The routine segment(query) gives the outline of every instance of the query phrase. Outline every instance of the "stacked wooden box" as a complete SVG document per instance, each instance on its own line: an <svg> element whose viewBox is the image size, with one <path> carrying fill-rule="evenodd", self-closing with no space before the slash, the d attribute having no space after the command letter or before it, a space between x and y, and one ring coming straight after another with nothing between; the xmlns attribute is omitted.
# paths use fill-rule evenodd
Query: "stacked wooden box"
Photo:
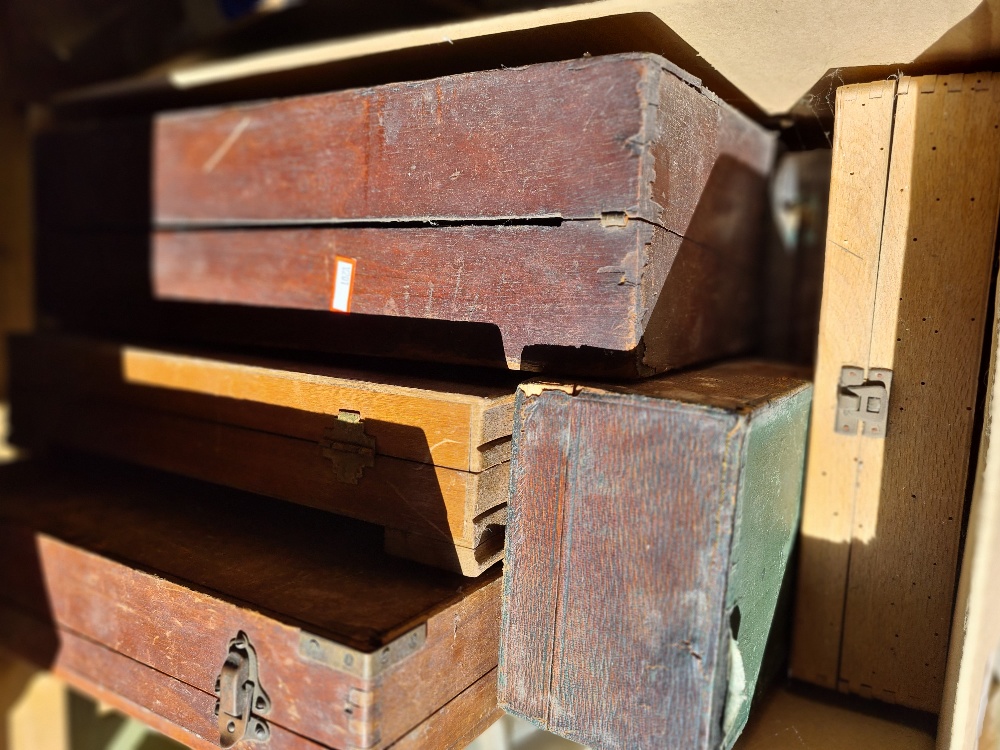
<svg viewBox="0 0 1000 750"><path fill-rule="evenodd" d="M0 473L7 570L29 570L6 594L3 638L195 747L264 741L279 747L459 747L497 715L497 681L503 707L596 748L638 747L650 742L709 748L731 746L744 724L755 692L780 659L781 592L796 530L810 385L795 368L743 360L703 365L750 351L758 338L767 180L776 139L655 55L617 55L131 120L57 124L37 145L39 309L52 330L13 341L13 440L50 456ZM147 466L144 470L77 458L76 451ZM508 524L503 617L498 565ZM538 371L548 380L517 384Z"/></svg>
<svg viewBox="0 0 1000 750"><path fill-rule="evenodd" d="M34 448L75 447L246 491L231 504L256 508L261 494L312 508L273 503L276 529L298 512L344 528L374 569L420 571L421 584L393 584L392 597L446 579L459 594L373 628L363 647L334 619L272 604L222 579L198 578L171 560L136 560L119 542L9 514L21 526L244 603L367 664L386 648L390 666L350 688L375 695L369 710L349 701L343 738L291 724L267 687L272 655L246 624L213 644L218 675L233 653L257 664L270 715L250 716L275 738L287 730L328 746L388 746L415 731L466 736L494 714L493 673L505 708L595 747L731 746L782 642L780 594L795 528L809 386L800 371L734 359L758 339L763 181L773 157L773 139L658 57L626 54L128 121L59 124L39 141L39 305L55 331L15 341L14 438ZM918 77L842 89L838 102L830 226L792 660L795 677L935 713L951 689L945 675L977 414L998 202L994 77ZM430 632L440 612L468 606L474 591L495 623L455 653L426 651L438 671L457 659L460 676L419 707L389 708L395 680L417 679L405 639L420 619ZM172 481L138 472L117 484L56 461L37 471L63 494L115 494L101 508L153 496ZM86 637L152 667L148 653L95 630ZM507 526L503 621L498 576ZM193 495L224 498L229 491L191 484ZM29 596L13 608L44 622ZM378 524L375 536L333 515ZM200 726L171 713L172 726Z"/></svg>

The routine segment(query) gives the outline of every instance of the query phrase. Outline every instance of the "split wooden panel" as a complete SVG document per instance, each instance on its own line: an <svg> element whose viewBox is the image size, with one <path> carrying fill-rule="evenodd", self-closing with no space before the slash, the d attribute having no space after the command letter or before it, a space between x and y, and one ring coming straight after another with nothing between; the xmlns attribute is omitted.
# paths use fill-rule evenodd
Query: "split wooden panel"
<svg viewBox="0 0 1000 750"><path fill-rule="evenodd" d="M318 229L157 232L152 241L153 292L158 299L331 311L337 256L355 260L351 314L420 318L497 326L507 367L537 371L573 355L576 348L590 349L599 366L601 352L626 376L645 374L747 349L755 338L750 326L758 290L757 237L740 239L741 248L729 253L716 244L705 246L644 222L631 221L623 227L604 226L599 222L569 222L559 226L495 226L406 229Z"/></svg>
<svg viewBox="0 0 1000 750"><path fill-rule="evenodd" d="M236 304L330 312L337 256L355 262L350 313L479 324L499 332L502 342L490 361L518 369L596 369L633 377L745 350L754 343L765 182L774 156L774 136L724 105L660 57L652 55L615 55L294 99L163 115L152 125L122 123L55 130L39 142L39 212L43 245L53 232L128 230L141 234L153 223L152 292L162 300ZM102 182L98 153L110 158L117 144L145 176L115 171ZM117 294L142 296L146 274ZM445 342L416 356L449 359ZM106 195L104 202L77 195L85 184ZM148 200L134 198L147 178L154 186ZM144 137L148 139L149 159L135 155ZM74 262L56 264L64 277Z"/></svg>
<svg viewBox="0 0 1000 750"><path fill-rule="evenodd" d="M145 349L59 335L17 337L12 342L13 440L27 447L62 446L93 452L351 516L387 527L387 541L393 552L476 576L500 558L507 491L514 392L507 386L481 386L252 359Z"/></svg>
<svg viewBox="0 0 1000 750"><path fill-rule="evenodd" d="M780 624L779 599L797 527L811 388L796 368L756 362L735 362L650 380L635 386L560 386L528 383L521 386L515 425L511 499L505 569L500 665L500 701L504 708L554 732L599 750L642 747L718 748L731 746L745 723L755 691L773 668Z"/></svg>
<svg viewBox="0 0 1000 750"><path fill-rule="evenodd" d="M260 685L270 698L270 709L253 708L270 732L270 746L289 748L367 748L410 747L421 737L436 737L434 747L454 747L448 737L465 736L491 716L489 680L496 661L500 584L497 571L471 583L451 574L387 559L372 543L372 528L353 521L166 476L102 465L23 463L0 469L0 580L0 637L7 644L134 709L137 716L149 712L159 726L175 726L174 736L204 748L220 739L213 711L216 681L236 633L244 633L256 651ZM454 701L468 709L439 714ZM437 716L445 723L436 730L424 724Z"/></svg>
<svg viewBox="0 0 1000 750"><path fill-rule="evenodd" d="M883 121L892 126L891 155L887 174L876 287L869 312L847 309L823 318L820 345L841 326L855 327L859 315L871 328L857 343L868 347L867 359L826 360L828 385L818 384L812 434L822 436L812 444L804 514L812 523L803 526L803 548L793 672L804 679L828 683L832 677L840 689L928 711L937 711L941 704L973 436L985 324L991 284L1000 189L1000 80L989 73L900 79L893 109ZM833 433L837 394L834 379L842 366L888 368L893 372L885 439ZM821 520L835 512L851 514L849 543L835 535L844 523L836 518L824 532ZM838 548L825 558L805 552L810 547ZM846 133L855 132L850 114L838 124ZM823 579L846 582L839 593ZM842 135L837 144L846 149L854 138ZM814 639L816 630L829 634L821 644ZM846 194L834 192L832 202L841 202ZM872 214L858 212L859 221L867 221Z"/></svg>
<svg viewBox="0 0 1000 750"><path fill-rule="evenodd" d="M886 185L891 147L896 81L879 82L841 87L837 93L827 241L819 335L801 527L800 562L792 660L795 676L829 688L836 688L855 499L858 489L853 465L861 437L835 434L838 384L842 365L868 363L879 263Z"/></svg>

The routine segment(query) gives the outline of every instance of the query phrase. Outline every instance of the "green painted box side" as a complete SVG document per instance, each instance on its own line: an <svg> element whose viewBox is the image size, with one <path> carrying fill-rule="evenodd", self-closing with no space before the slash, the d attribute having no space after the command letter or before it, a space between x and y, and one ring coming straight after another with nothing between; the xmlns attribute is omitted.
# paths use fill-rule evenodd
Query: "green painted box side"
<svg viewBox="0 0 1000 750"><path fill-rule="evenodd" d="M811 386L786 399L774 402L753 413L744 442L742 468L737 499L725 610L729 623L729 669L726 705L723 718L724 748L731 748L747 721L755 694L767 684L769 662L782 657L785 648L779 636L783 630L782 591L786 581L799 523L807 433L812 392ZM777 653L768 649L771 642Z"/></svg>

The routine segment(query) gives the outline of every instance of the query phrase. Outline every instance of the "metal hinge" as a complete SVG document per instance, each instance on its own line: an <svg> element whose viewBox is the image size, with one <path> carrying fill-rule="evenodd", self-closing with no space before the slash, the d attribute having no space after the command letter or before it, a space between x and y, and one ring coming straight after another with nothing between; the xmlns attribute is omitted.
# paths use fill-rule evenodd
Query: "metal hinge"
<svg viewBox="0 0 1000 750"><path fill-rule="evenodd" d="M838 402L836 432L844 434L857 434L859 422L863 425L862 434L872 437L885 437L892 377L892 370L880 368L871 368L866 379L863 367L843 366L838 386Z"/></svg>
<svg viewBox="0 0 1000 750"><path fill-rule="evenodd" d="M337 671L342 672L364 679L373 679L388 669L418 651L426 641L426 624L422 624L374 652L363 652L305 632L300 632L299 655L309 660L320 663Z"/></svg>
<svg viewBox="0 0 1000 750"><path fill-rule="evenodd" d="M332 462L335 480L344 483L357 484L366 468L374 467L375 439L365 433L364 421L357 411L340 410L335 423L325 431L321 444L322 454Z"/></svg>
<svg viewBox="0 0 1000 750"><path fill-rule="evenodd" d="M215 692L219 697L215 706L221 747L227 748L242 740L266 742L270 736L269 727L262 717L268 714L271 708L270 700L260 684L256 652L245 633L241 631L229 643L229 649L215 686Z"/></svg>

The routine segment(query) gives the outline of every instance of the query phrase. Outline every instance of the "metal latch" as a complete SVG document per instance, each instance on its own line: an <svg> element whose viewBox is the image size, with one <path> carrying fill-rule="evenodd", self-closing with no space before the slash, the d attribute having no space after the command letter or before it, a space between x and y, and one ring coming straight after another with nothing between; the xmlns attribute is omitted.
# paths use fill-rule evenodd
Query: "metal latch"
<svg viewBox="0 0 1000 750"><path fill-rule="evenodd" d="M842 368L838 388L838 403L836 432L847 434L856 434L860 422L863 426L862 434L873 437L884 437L886 432L892 373L889 369L871 368L866 379L864 373L864 369L859 367L846 366Z"/></svg>
<svg viewBox="0 0 1000 750"><path fill-rule="evenodd" d="M335 423L325 431L321 445L323 456L331 460L336 480L343 483L357 484L365 469L374 466L375 438L366 434L363 420L357 411L340 410Z"/></svg>
<svg viewBox="0 0 1000 750"><path fill-rule="evenodd" d="M262 717L268 714L271 708L271 701L260 685L256 653L246 634L241 631L229 643L229 649L215 686L215 693L219 696L215 707L221 747L227 748L242 740L253 741L267 741L270 735L269 727Z"/></svg>

